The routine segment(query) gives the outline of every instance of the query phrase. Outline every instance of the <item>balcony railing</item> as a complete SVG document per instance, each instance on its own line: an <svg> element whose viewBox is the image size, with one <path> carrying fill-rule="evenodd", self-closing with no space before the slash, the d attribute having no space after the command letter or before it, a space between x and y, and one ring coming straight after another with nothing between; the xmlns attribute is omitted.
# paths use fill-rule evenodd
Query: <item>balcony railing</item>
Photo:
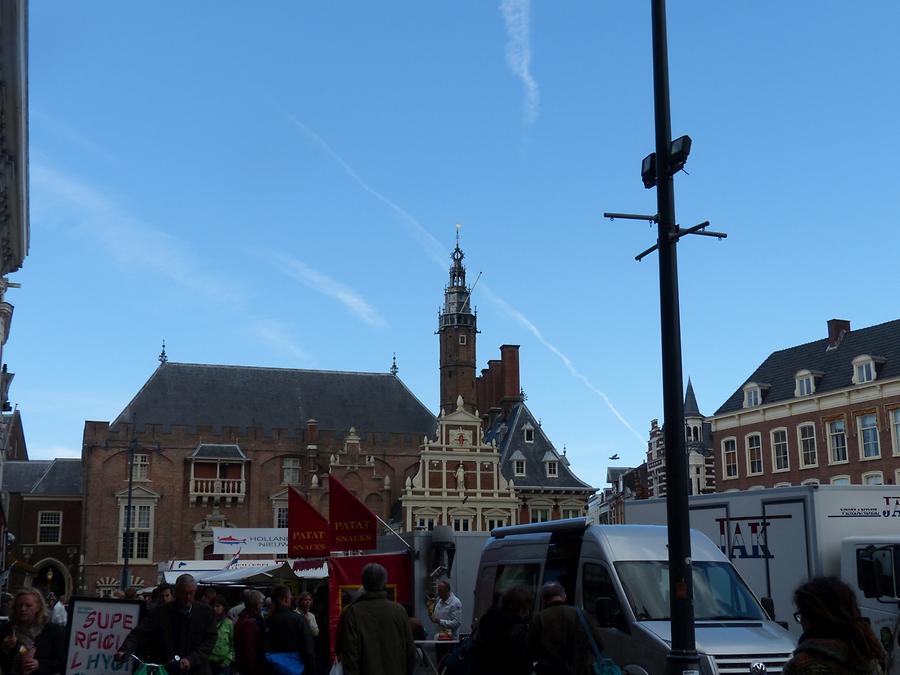
<svg viewBox="0 0 900 675"><path fill-rule="evenodd" d="M205 500L207 501L221 499L236 501L242 504L246 493L246 479L199 478L191 479L190 495L191 501Z"/></svg>

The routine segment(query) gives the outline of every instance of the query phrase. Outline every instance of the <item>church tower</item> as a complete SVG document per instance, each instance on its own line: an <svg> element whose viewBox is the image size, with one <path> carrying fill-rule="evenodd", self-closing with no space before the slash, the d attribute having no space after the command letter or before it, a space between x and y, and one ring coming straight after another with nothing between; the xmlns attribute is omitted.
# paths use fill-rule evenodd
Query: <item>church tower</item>
<svg viewBox="0 0 900 675"><path fill-rule="evenodd" d="M449 413L457 409L457 397L462 396L465 410L474 413L476 397L475 393L477 316L472 310L471 299L471 288L466 285L465 270L463 263L464 254L459 245L459 226L457 226L456 246L452 254L449 283L445 288L444 304L440 314L438 328L440 359L440 403L442 411Z"/></svg>

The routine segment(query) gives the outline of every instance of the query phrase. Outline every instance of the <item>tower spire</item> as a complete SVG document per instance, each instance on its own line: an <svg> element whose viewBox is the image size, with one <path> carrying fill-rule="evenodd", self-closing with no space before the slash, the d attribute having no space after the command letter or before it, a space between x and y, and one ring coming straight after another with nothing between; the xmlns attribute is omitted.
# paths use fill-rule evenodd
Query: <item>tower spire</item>
<svg viewBox="0 0 900 675"><path fill-rule="evenodd" d="M390 370L390 374L396 377L398 373L398 368L396 360L396 354L394 351L393 355L392 364Z"/></svg>
<svg viewBox="0 0 900 675"><path fill-rule="evenodd" d="M162 349L158 357L160 364L164 364L169 360L166 353L166 349L165 340L162 340Z"/></svg>

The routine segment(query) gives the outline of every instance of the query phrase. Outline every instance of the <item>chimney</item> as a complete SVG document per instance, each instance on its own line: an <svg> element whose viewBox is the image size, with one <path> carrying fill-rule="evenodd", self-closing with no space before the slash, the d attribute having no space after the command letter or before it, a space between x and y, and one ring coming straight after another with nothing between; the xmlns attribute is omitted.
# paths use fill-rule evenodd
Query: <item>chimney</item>
<svg viewBox="0 0 900 675"><path fill-rule="evenodd" d="M521 399L520 390L519 349L519 345L504 345L500 346L503 377L503 382L502 397L504 401L517 401Z"/></svg>
<svg viewBox="0 0 900 675"><path fill-rule="evenodd" d="M315 419L308 419L307 422L307 445L317 445L317 428L318 424Z"/></svg>
<svg viewBox="0 0 900 675"><path fill-rule="evenodd" d="M832 319L827 322L828 334L828 349L834 349L838 347L845 333L850 332L851 328L849 320L837 319Z"/></svg>

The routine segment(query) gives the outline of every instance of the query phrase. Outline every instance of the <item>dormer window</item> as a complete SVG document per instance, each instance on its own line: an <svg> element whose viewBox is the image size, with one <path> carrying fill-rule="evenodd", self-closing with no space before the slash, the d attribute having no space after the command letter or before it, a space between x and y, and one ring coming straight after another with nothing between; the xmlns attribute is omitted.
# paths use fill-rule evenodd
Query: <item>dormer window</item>
<svg viewBox="0 0 900 675"><path fill-rule="evenodd" d="M526 443L534 443L534 427L529 423L523 427L524 439Z"/></svg>
<svg viewBox="0 0 900 675"><path fill-rule="evenodd" d="M855 384L862 384L874 381L877 375L876 364L876 358L868 354L864 354L853 359L853 375L852 382ZM884 359L877 359L879 362Z"/></svg>
<svg viewBox="0 0 900 675"><path fill-rule="evenodd" d="M762 401L763 391L769 387L769 385L755 382L749 382L743 386L744 395L743 408L750 408L759 406Z"/></svg>
<svg viewBox="0 0 900 675"><path fill-rule="evenodd" d="M547 471L547 476L553 478L558 477L558 461L548 461L546 465Z"/></svg>
<svg viewBox="0 0 900 675"><path fill-rule="evenodd" d="M795 375L795 397L801 397L814 394L816 389L816 380L824 374L820 372L804 369L799 371Z"/></svg>
<svg viewBox="0 0 900 675"><path fill-rule="evenodd" d="M519 477L523 477L526 475L525 460L516 460L514 464L514 470L515 476Z"/></svg>

